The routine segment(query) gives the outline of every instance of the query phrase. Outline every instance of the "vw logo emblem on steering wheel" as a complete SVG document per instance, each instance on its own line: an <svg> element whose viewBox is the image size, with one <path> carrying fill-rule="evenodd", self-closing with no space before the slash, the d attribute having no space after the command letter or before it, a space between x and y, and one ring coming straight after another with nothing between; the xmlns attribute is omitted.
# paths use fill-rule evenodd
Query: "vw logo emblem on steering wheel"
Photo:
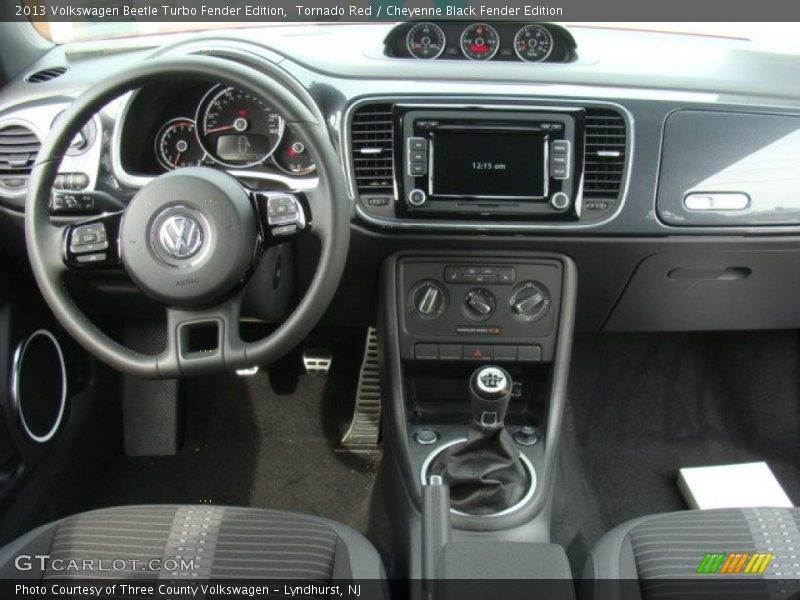
<svg viewBox="0 0 800 600"><path fill-rule="evenodd" d="M201 248L203 244L203 230L199 223L189 216L185 215L172 215L162 222L159 232L159 240L165 252L177 259L187 259L195 255Z"/></svg>
<svg viewBox="0 0 800 600"><path fill-rule="evenodd" d="M175 205L166 209L156 216L151 225L150 232L151 248L160 260L172 266L179 267L190 267L201 258L197 256L209 243L207 222L201 213L194 209L185 206Z"/></svg>

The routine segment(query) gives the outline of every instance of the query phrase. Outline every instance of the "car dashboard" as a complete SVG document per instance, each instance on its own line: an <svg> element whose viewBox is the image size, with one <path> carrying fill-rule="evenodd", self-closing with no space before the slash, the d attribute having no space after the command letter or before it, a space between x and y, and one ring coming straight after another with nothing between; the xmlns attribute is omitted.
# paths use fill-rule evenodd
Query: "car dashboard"
<svg viewBox="0 0 800 600"><path fill-rule="evenodd" d="M37 65L0 91L0 201L5 242L20 256L24 248L21 231L27 176L52 122L77 94L113 70L165 55L209 54L255 66L269 64L319 112L338 151L350 195L353 238L343 290L331 308L335 321L370 320L380 260L393 250L415 248L437 249L460 243L493 250L528 248L561 251L575 258L581 278L578 311L578 328L615 330L777 327L800 325L793 307L800 294L779 294L779 282L797 274L793 243L800 230L800 207L792 166L800 154L795 138L800 125L800 91L793 57L762 51L749 42L672 34L544 25L551 38L524 25L463 22L442 24L445 41L437 42L434 29L414 30L411 24L294 25L218 33L181 34L162 38L53 48ZM62 164L51 207L54 218L82 218L119 208L154 176L193 164L228 171L252 189L302 190L317 185L314 159L288 122L265 101L211 81L190 80L138 90L106 106L82 132ZM483 48L487 25L496 30L495 48ZM67 70L43 81L32 76L59 67ZM734 294L740 301L736 311L718 311ZM519 49L533 49L526 60Z"/></svg>

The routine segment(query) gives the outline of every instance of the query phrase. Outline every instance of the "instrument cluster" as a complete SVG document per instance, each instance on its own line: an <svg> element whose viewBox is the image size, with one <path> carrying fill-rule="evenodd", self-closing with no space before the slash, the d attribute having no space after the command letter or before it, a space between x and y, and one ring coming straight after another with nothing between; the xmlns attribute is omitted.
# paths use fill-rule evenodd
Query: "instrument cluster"
<svg viewBox="0 0 800 600"><path fill-rule="evenodd" d="M282 115L264 99L230 86L201 84L185 85L172 84L164 89L146 88L133 97L126 113L122 134L125 138L123 162L126 171L137 174L152 175L185 167L203 165L238 171L273 171L294 177L308 176L316 170L316 165L307 145L285 121Z"/></svg>
<svg viewBox="0 0 800 600"><path fill-rule="evenodd" d="M389 33L385 42L387 56L424 60L447 59L481 61L500 60L530 62L568 62L575 59L575 42L567 30L557 25L541 23L480 22L470 23L448 22L413 22L399 25Z"/></svg>

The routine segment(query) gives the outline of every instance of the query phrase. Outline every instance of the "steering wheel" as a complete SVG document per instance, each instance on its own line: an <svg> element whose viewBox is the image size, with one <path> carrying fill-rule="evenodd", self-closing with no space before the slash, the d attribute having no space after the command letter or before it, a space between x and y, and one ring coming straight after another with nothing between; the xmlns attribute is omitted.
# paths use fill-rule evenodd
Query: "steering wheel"
<svg viewBox="0 0 800 600"><path fill-rule="evenodd" d="M297 91L253 68L221 58L188 56L153 59L109 77L82 94L58 121L42 147L31 174L25 219L27 251L38 286L59 323L91 354L119 371L145 378L167 378L271 363L295 348L320 320L340 282L349 246L349 205L342 169L322 118ZM272 104L310 148L317 164L318 186L299 195L282 191L252 192L227 173L206 167L189 167L165 173L141 188L123 211L63 226L51 222L49 211L51 191L62 158L80 127L111 101L125 93L148 85L178 80L207 80L238 88ZM68 271L96 268L123 268L142 292L161 303L166 309L166 348L158 355L145 355L122 345L102 332L75 303L63 281ZM287 319L268 336L254 342L244 342L239 333L239 319L245 286L265 248L308 233L318 238L322 253L308 290Z"/></svg>

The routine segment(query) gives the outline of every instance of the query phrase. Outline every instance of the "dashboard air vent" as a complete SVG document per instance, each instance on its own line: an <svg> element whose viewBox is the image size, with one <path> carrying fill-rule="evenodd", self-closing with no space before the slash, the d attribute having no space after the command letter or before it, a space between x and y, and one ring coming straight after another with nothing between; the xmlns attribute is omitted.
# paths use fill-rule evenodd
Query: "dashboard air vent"
<svg viewBox="0 0 800 600"><path fill-rule="evenodd" d="M626 158L626 127L625 120L619 112L611 109L586 108L584 180L583 195L588 198L604 198L617 199L619 195L624 173Z"/></svg>
<svg viewBox="0 0 800 600"><path fill-rule="evenodd" d="M41 144L36 134L24 126L12 125L4 127L0 125L0 177L11 176L25 176L29 174L39 151Z"/></svg>
<svg viewBox="0 0 800 600"><path fill-rule="evenodd" d="M28 75L25 80L29 83L42 83L56 78L62 75L68 71L68 67L63 66L50 68L37 71Z"/></svg>
<svg viewBox="0 0 800 600"><path fill-rule="evenodd" d="M393 133L392 108L391 104L368 104L357 109L353 115L351 126L351 145L355 182L355 186L360 194L383 193L393 193L394 189Z"/></svg>

